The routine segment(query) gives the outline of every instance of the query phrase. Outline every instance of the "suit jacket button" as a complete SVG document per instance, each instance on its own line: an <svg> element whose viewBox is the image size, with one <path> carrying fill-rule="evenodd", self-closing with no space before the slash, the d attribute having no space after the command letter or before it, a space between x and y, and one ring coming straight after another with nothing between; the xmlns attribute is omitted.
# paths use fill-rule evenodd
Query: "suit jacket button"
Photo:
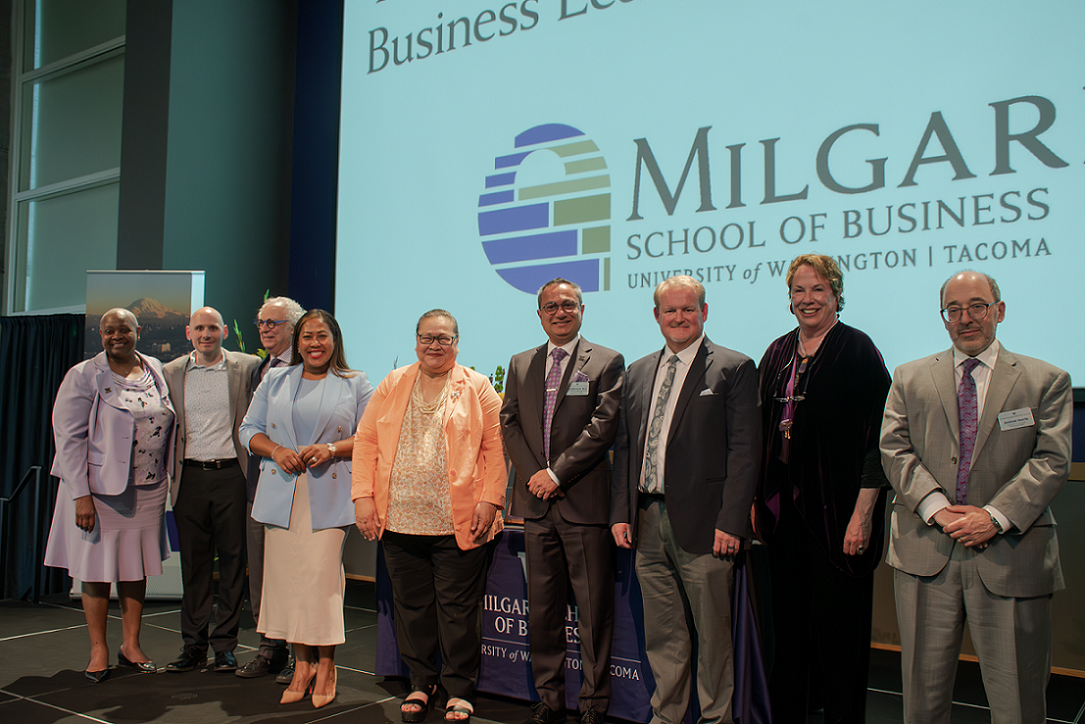
<svg viewBox="0 0 1085 724"><path fill-rule="evenodd" d="M338 426L337 428L337 432L342 432L342 426Z"/></svg>
<svg viewBox="0 0 1085 724"><path fill-rule="evenodd" d="M335 473L333 472L331 477L334 479L337 479L337 473Z"/></svg>
<svg viewBox="0 0 1085 724"><path fill-rule="evenodd" d="M277 472L274 468L271 472L273 475L277 474Z"/></svg>

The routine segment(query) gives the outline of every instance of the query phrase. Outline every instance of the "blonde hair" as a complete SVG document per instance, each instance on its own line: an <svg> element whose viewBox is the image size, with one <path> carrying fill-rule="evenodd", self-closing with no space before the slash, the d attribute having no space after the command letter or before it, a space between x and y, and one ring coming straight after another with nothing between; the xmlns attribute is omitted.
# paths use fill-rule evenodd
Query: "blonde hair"
<svg viewBox="0 0 1085 724"><path fill-rule="evenodd" d="M658 310L660 303L660 297L663 292L673 286L691 290L697 294L698 300L698 306L703 308L705 304L706 294L704 286L698 281L692 277L687 275L677 275L668 278L659 283L656 288L653 295L655 306Z"/></svg>

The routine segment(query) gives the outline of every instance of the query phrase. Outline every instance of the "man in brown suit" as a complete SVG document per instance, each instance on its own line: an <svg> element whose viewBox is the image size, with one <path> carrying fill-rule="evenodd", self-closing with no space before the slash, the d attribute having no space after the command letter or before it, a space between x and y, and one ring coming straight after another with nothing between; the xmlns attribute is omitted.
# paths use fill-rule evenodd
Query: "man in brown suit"
<svg viewBox="0 0 1085 724"><path fill-rule="evenodd" d="M551 724L565 720L565 617L570 586L576 598L583 680L579 696L581 724L601 724L610 702L609 658L613 628L614 568L608 527L611 465L608 452L616 434L624 365L622 355L579 337L584 308L580 286L558 277L544 285L538 295L538 315L549 342L514 356L510 362L501 416L504 441L516 474L510 513L524 518L529 604L529 636L535 686L541 700L535 708L529 724Z"/></svg>

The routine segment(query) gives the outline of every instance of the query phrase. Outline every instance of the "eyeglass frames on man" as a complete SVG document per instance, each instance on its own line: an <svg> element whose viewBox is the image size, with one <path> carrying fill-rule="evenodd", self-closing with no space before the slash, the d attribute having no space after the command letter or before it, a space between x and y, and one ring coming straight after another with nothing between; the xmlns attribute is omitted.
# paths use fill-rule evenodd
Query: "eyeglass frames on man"
<svg viewBox="0 0 1085 724"><path fill-rule="evenodd" d="M570 300L566 300L560 303L554 302L550 302L542 306L540 309L548 315L553 316L560 309L567 313L573 313L580 309L580 305L578 302Z"/></svg>
<svg viewBox="0 0 1085 724"><path fill-rule="evenodd" d="M955 323L959 321L966 308L970 317L973 321L981 321L986 317L991 307L999 302L993 302L991 303L976 303L966 307L952 306L940 310L942 318L948 323Z"/></svg>

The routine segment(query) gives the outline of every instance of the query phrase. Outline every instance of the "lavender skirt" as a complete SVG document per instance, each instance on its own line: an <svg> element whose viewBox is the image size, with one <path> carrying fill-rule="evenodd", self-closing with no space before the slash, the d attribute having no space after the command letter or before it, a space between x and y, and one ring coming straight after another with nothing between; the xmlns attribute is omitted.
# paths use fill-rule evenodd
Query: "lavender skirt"
<svg viewBox="0 0 1085 724"><path fill-rule="evenodd" d="M63 483L59 489L46 551L45 565L67 569L71 577L86 582L138 581L162 573L162 563L170 554L165 524L165 502L168 489L167 480L151 485L129 485L123 493L115 496L92 495L96 513L95 528L90 532L81 531L75 524L75 505Z"/></svg>

